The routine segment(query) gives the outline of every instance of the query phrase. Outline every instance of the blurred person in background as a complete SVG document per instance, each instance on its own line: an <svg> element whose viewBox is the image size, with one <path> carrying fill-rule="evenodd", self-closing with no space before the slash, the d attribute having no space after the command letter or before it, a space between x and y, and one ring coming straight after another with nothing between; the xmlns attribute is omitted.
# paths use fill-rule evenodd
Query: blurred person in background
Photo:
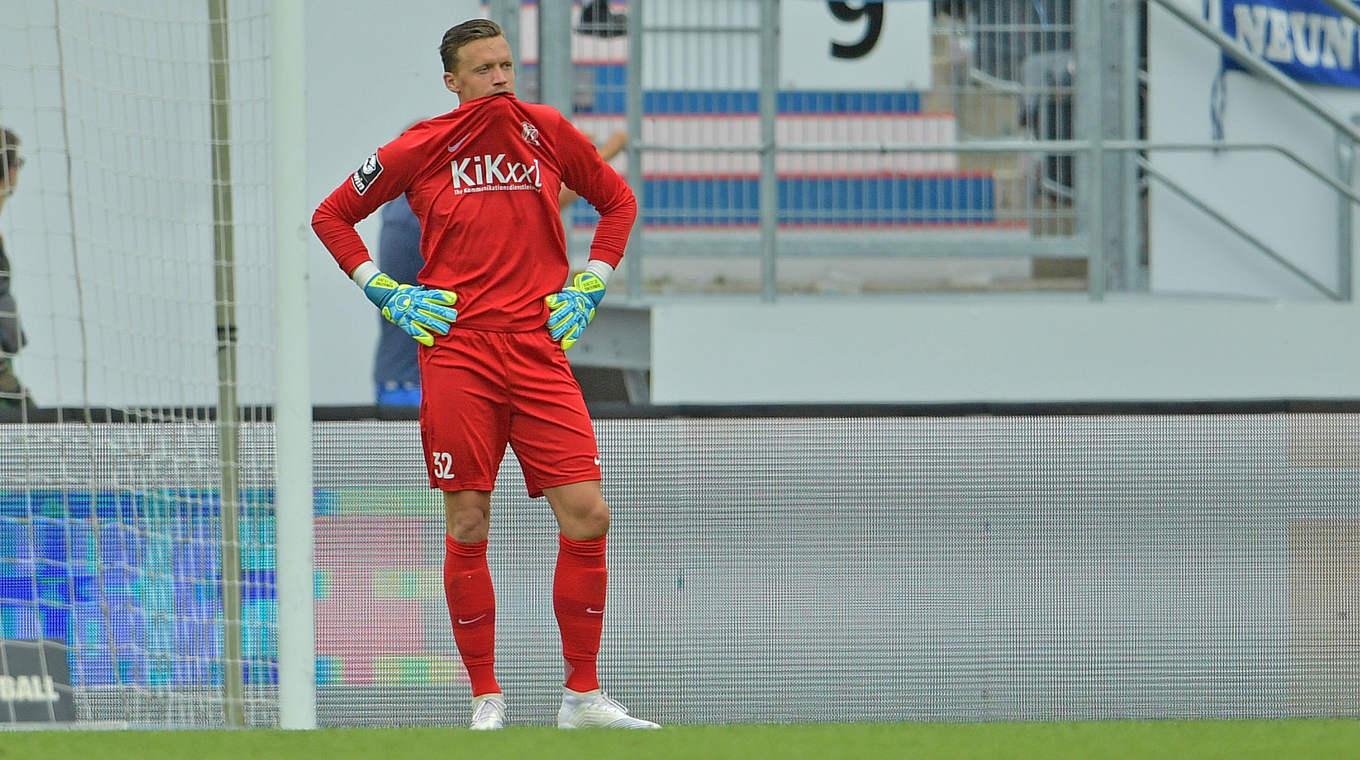
<svg viewBox="0 0 1360 760"><path fill-rule="evenodd" d="M609 0L584 0L576 31L583 34L607 38L626 36L628 29L628 22L627 15L623 13L616 13L611 9Z"/></svg>
<svg viewBox="0 0 1360 760"><path fill-rule="evenodd" d="M0 236L0 412L18 410L21 414L27 406L30 410L34 405L31 396L15 374L13 362L15 357L26 342L19 318L16 300L12 292L10 265L2 236ZM19 138L10 128L0 127L0 210L15 191L23 161L18 152Z"/></svg>

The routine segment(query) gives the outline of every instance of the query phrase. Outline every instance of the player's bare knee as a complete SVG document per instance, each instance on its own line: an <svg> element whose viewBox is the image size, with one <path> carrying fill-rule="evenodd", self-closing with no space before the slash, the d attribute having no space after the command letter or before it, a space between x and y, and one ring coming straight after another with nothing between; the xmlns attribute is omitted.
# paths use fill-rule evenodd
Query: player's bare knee
<svg viewBox="0 0 1360 760"><path fill-rule="evenodd" d="M489 534L489 520L479 516L462 519L454 518L448 526L448 533L456 542L467 544L477 543L486 540Z"/></svg>
<svg viewBox="0 0 1360 760"><path fill-rule="evenodd" d="M574 540L589 540L606 535L610 525L610 511L605 501L599 500L584 507L572 515L571 525L563 525L563 534Z"/></svg>
<svg viewBox="0 0 1360 760"><path fill-rule="evenodd" d="M450 536L458 543L477 543L486 539L489 533L490 515L490 496L472 492L445 493L446 528Z"/></svg>
<svg viewBox="0 0 1360 760"><path fill-rule="evenodd" d="M606 535L610 526L610 512L606 503L601 501L593 511L592 510L590 521L595 530L596 536L602 536Z"/></svg>

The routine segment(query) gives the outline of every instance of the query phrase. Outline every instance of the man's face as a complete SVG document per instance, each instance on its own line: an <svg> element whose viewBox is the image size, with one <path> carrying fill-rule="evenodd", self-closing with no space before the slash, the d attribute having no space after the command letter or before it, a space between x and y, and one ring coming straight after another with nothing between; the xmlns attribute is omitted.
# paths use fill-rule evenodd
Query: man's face
<svg viewBox="0 0 1360 760"><path fill-rule="evenodd" d="M479 39L464 45L457 50L455 72L445 72L444 79L448 89L458 95L460 102L465 102L497 93L513 93L515 76L513 59L509 44L502 35L493 38Z"/></svg>

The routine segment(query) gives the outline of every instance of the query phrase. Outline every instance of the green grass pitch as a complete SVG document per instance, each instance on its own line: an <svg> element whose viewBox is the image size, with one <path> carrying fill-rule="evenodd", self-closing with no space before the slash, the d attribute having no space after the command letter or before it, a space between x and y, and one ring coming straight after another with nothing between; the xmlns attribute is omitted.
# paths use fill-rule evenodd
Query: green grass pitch
<svg viewBox="0 0 1360 760"><path fill-rule="evenodd" d="M337 728L312 731L248 730L226 731L0 731L0 760L43 758L177 760L371 760L391 758L589 758L593 760L647 760L729 758L831 759L848 758L1117 758L1271 760L1360 757L1360 720L1280 720L1276 721L1130 721L1050 723L737 725L668 727L658 731L562 731L545 727L512 727L500 732L480 733L451 728Z"/></svg>

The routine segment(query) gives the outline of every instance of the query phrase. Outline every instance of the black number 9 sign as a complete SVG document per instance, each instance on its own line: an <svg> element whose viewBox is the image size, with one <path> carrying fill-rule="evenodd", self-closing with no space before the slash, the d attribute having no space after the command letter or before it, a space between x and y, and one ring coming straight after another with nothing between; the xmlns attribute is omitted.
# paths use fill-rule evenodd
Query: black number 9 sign
<svg viewBox="0 0 1360 760"><path fill-rule="evenodd" d="M837 19L844 22L854 22L864 19L864 34L858 41L848 44L832 41L830 47L830 53L834 58L851 59L860 58L868 54L876 44L882 31L884 15L884 2L872 2L850 3L848 2L827 2L829 12Z"/></svg>

